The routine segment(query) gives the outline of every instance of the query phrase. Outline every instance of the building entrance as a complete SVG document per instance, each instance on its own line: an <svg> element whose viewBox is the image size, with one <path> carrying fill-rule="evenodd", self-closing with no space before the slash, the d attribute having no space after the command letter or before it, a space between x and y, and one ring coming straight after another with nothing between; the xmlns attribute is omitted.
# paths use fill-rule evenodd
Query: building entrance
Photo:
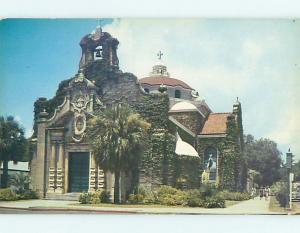
<svg viewBox="0 0 300 233"><path fill-rule="evenodd" d="M69 192L81 192L88 191L89 185L89 152L71 152L69 155Z"/></svg>

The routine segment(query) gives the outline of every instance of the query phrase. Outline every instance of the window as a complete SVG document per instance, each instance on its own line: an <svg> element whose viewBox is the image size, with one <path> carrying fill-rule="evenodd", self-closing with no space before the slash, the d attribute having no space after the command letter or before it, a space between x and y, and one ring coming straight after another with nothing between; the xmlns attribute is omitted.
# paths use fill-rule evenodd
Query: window
<svg viewBox="0 0 300 233"><path fill-rule="evenodd" d="M212 147L208 147L204 152L204 168L208 173L209 171L209 181L213 181L212 182L216 181L217 175L217 165L218 153L216 148Z"/></svg>
<svg viewBox="0 0 300 233"><path fill-rule="evenodd" d="M98 60L102 59L102 46L97 46L94 51L94 60Z"/></svg>
<svg viewBox="0 0 300 233"><path fill-rule="evenodd" d="M148 88L144 88L144 91L148 93L149 93L149 89Z"/></svg>
<svg viewBox="0 0 300 233"><path fill-rule="evenodd" d="M175 90L175 98L181 98L181 91L179 90Z"/></svg>

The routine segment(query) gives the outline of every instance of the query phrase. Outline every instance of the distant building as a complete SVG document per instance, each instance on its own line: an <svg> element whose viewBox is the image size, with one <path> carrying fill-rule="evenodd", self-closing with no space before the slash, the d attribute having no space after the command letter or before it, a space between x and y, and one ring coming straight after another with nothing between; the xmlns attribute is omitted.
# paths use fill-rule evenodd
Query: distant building
<svg viewBox="0 0 300 233"><path fill-rule="evenodd" d="M84 36L80 43L82 53L78 73L72 78L61 83L55 97L51 99L39 98L35 103L35 118L34 135L36 142L36 147L31 164L31 175L33 188L43 197L61 197L67 193L76 193L86 191L92 192L100 188L104 188L114 194L114 174L109 171L105 171L97 164L89 143L86 139L85 134L87 120L92 117L94 112L105 108L109 108L118 103L127 103L144 118L151 123L151 137L138 165L122 175L121 187L124 199L139 185L145 185L154 188L163 184L183 188L197 188L203 183L201 178L204 173L209 182L230 190L238 190L245 189L246 178L243 161L241 156L243 149L243 134L241 104L237 101L233 106L233 110L226 113L213 113L204 100L200 98L198 92L181 80L171 78L166 66L161 63L161 59L154 67L149 77L139 79L131 73L124 73L119 68L119 61L117 55L118 40L106 32L102 32L101 27L89 34Z"/></svg>
<svg viewBox="0 0 300 233"><path fill-rule="evenodd" d="M10 176L14 176L16 174L21 173L25 175L28 175L30 170L29 169L29 162L19 162L9 161L8 164L8 175ZM3 164L1 165L0 174L0 180L3 173Z"/></svg>

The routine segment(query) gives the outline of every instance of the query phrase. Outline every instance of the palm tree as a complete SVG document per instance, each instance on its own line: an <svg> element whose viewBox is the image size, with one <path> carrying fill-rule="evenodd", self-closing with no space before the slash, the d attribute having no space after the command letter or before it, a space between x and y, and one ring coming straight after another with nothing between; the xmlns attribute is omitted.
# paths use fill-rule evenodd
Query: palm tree
<svg viewBox="0 0 300 233"><path fill-rule="evenodd" d="M105 170L111 171L115 174L114 197L114 203L120 203L120 177L122 171L129 171L139 159L139 155L141 154L143 137L145 136L148 129L150 128L150 124L142 119L139 114L133 112L129 106L119 104L109 109L107 109L102 112L99 112L96 117L93 118L89 121L87 133L92 145L92 148L96 158L96 162Z"/></svg>
<svg viewBox="0 0 300 233"><path fill-rule="evenodd" d="M9 180L9 184L15 189L17 194L23 194L27 191L25 190L29 190L30 179L29 179L28 175L24 175L23 173L17 173Z"/></svg>
<svg viewBox="0 0 300 233"><path fill-rule="evenodd" d="M8 162L12 160L17 161L21 160L25 150L27 142L24 136L24 131L14 119L12 116L5 118L0 116L0 160L3 164L3 174L1 177L1 187L6 188L8 184Z"/></svg>

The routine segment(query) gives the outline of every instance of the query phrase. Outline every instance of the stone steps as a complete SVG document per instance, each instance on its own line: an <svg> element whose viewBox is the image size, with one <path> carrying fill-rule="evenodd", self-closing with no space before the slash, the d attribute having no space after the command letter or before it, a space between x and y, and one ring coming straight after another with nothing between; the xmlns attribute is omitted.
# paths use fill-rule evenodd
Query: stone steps
<svg viewBox="0 0 300 233"><path fill-rule="evenodd" d="M79 199L79 197L81 193L67 193L63 194L51 193L47 193L45 199L48 200L57 200L74 201L78 201Z"/></svg>

